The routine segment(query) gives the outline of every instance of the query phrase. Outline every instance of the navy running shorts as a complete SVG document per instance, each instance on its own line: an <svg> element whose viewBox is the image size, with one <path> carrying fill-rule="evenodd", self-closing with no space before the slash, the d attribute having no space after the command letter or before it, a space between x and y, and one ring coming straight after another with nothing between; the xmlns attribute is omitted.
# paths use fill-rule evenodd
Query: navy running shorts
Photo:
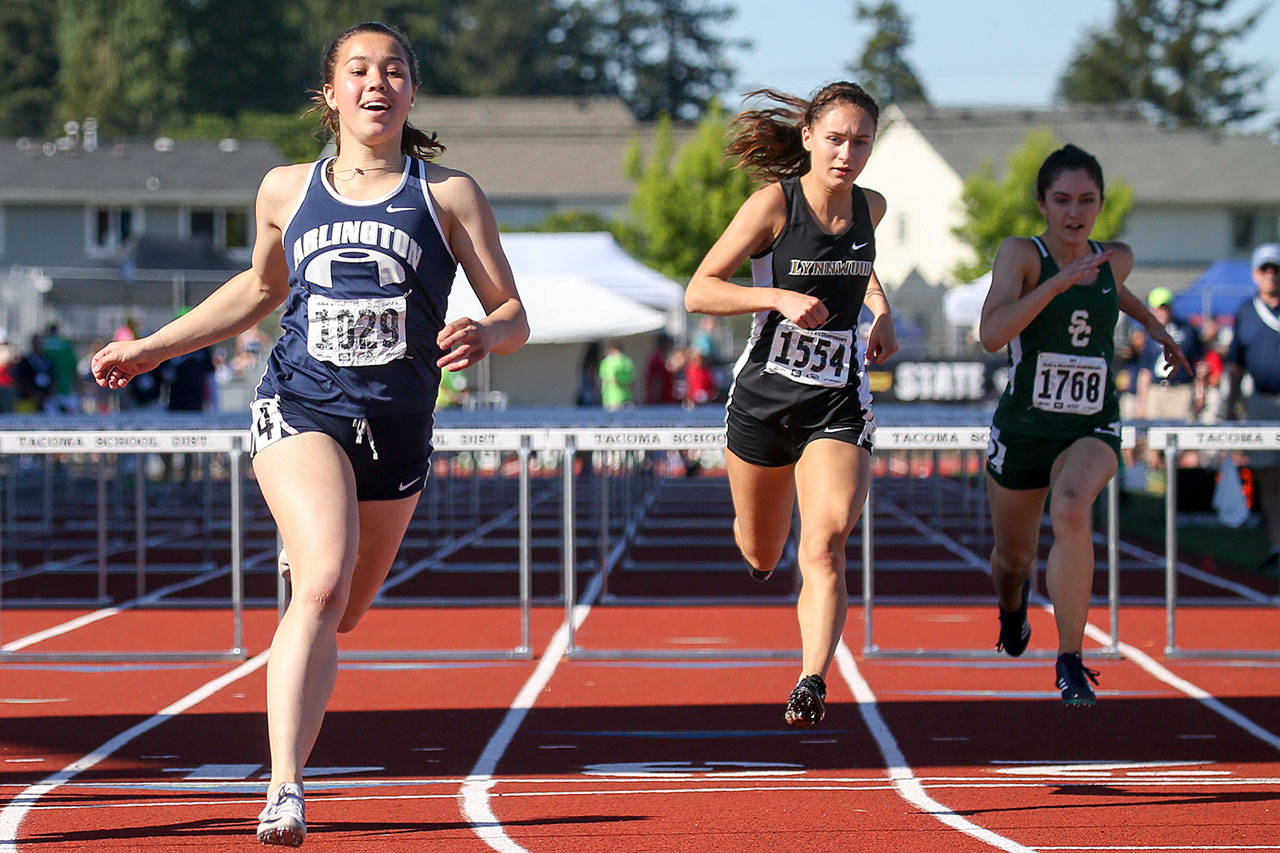
<svg viewBox="0 0 1280 853"><path fill-rule="evenodd" d="M358 501L393 500L417 494L423 489L430 465L433 418L430 414L373 417L366 419L330 415L281 397L259 398L251 404L251 457L284 437L306 432L318 432L329 436L341 446L353 467Z"/></svg>

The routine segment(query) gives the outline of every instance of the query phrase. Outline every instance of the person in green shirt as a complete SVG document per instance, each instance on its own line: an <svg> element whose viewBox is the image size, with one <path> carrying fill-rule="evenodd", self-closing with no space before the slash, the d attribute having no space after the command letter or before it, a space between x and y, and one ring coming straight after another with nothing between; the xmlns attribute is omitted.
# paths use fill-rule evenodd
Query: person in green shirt
<svg viewBox="0 0 1280 853"><path fill-rule="evenodd" d="M986 467L994 540L991 560L1001 626L997 649L1015 658L1023 653L1032 632L1026 614L1031 578L1039 550L1041 522L1047 501L1054 536L1044 571L1058 629L1057 686L1067 707L1091 707L1097 699L1088 682L1097 683L1097 673L1083 665L1081 654L1094 574L1091 511L1093 502L1118 469L1121 450L1120 410L1112 371L1115 328L1120 311L1132 316L1164 350L1166 360L1191 370L1179 348L1164 327L1123 284L1135 264L1129 245L1089 239L1105 199L1102 170L1096 158L1072 144L1049 155L1037 176L1036 196L1047 226L1037 237L1007 237L996 254L990 288L981 314L980 339L988 353L1009 347L1009 381L993 417Z"/></svg>
<svg viewBox="0 0 1280 853"><path fill-rule="evenodd" d="M634 402L635 367L631 358L624 353L616 343L609 343L606 347L606 353L600 364L599 372L601 383L601 396L603 408L610 411L614 411L631 406Z"/></svg>

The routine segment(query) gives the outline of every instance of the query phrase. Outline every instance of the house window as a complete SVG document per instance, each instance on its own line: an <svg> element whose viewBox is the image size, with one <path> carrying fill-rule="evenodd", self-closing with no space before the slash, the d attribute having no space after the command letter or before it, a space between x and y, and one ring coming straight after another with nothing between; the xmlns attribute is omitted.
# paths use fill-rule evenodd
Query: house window
<svg viewBox="0 0 1280 853"><path fill-rule="evenodd" d="M1280 212L1273 210L1268 211L1234 211L1231 220L1231 249L1234 253L1245 254L1251 252L1258 244L1276 241L1280 228Z"/></svg>
<svg viewBox="0 0 1280 853"><path fill-rule="evenodd" d="M212 208L210 209L190 209L185 219L186 232L184 236L208 240L213 246L228 250L233 256L247 251L250 245L250 229L248 211L237 209Z"/></svg>
<svg viewBox="0 0 1280 853"><path fill-rule="evenodd" d="M86 208L86 254L92 257L101 257L109 255L118 250L124 242L136 233L141 233L142 214L132 209L107 206Z"/></svg>

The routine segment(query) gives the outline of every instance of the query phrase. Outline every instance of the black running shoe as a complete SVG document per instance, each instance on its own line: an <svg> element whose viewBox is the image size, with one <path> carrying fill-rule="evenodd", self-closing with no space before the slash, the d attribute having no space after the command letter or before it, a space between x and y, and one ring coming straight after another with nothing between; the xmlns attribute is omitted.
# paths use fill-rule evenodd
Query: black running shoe
<svg viewBox="0 0 1280 853"><path fill-rule="evenodd" d="M749 564L746 564L752 579L758 582L764 582L770 579L773 574L773 570L765 571L757 569Z"/></svg>
<svg viewBox="0 0 1280 853"><path fill-rule="evenodd" d="M1060 654L1056 664L1057 686L1061 691L1063 702L1066 707L1093 707L1096 702L1096 696L1089 683L1098 684L1098 671L1087 668L1083 663L1081 653Z"/></svg>
<svg viewBox="0 0 1280 853"><path fill-rule="evenodd" d="M825 714L826 685L822 677L817 675L810 675L801 678L789 697L783 718L789 726L801 728L813 726L822 720Z"/></svg>
<svg viewBox="0 0 1280 853"><path fill-rule="evenodd" d="M1031 627L1027 618L1027 613L1030 582L1030 577L1024 583L1020 607L1016 611L1009 612L998 607L1000 626L1000 633L996 647L996 651L1003 651L1011 657L1018 657L1026 650L1031 634Z"/></svg>

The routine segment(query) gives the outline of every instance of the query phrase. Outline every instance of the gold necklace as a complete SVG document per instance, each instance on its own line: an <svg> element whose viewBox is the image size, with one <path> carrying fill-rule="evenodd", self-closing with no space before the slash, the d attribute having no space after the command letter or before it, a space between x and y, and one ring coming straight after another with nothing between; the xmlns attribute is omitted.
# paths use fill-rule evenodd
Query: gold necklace
<svg viewBox="0 0 1280 853"><path fill-rule="evenodd" d="M396 166L382 166L365 168L355 167L336 171L331 161L326 168L326 173L331 176L336 180L351 180L358 176L363 176L371 172L401 172L403 169L403 164Z"/></svg>

